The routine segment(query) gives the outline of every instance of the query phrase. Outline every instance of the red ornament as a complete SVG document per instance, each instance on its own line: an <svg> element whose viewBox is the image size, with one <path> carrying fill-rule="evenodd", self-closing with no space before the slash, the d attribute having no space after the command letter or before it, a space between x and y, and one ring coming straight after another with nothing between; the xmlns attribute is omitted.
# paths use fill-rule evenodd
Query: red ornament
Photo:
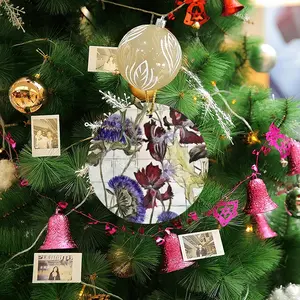
<svg viewBox="0 0 300 300"><path fill-rule="evenodd" d="M271 211L277 208L277 204L273 202L271 198L269 197L265 184L262 179L256 178L249 181L247 189L248 199L247 205L246 206L244 210L246 214L255 215Z"/></svg>
<svg viewBox="0 0 300 300"><path fill-rule="evenodd" d="M289 171L288 175L291 176L300 174L300 143L296 141L292 141L291 149L290 150L290 154L288 158L289 162Z"/></svg>
<svg viewBox="0 0 300 300"><path fill-rule="evenodd" d="M186 13L185 19L184 20L184 24L191 26L195 24L195 23L199 23L201 25L205 24L210 18L206 13L205 8L206 0L186 0L184 1L180 0L176 0L175 3L176 6L180 6L184 3L189 6L188 7ZM175 18L174 14L171 14L167 17L171 20L174 20Z"/></svg>
<svg viewBox="0 0 300 300"><path fill-rule="evenodd" d="M257 226L257 234L261 239L265 239L272 238L277 236L277 233L272 230L269 225L264 214L256 214L258 215L254 215L253 217L256 222Z"/></svg>
<svg viewBox="0 0 300 300"><path fill-rule="evenodd" d="M47 235L43 244L38 250L49 250L70 249L78 248L72 238L70 230L69 225L68 217L61 212L64 209L59 205L56 210L55 214L50 217L48 223Z"/></svg>
<svg viewBox="0 0 300 300"><path fill-rule="evenodd" d="M224 0L222 16L229 16L233 15L238 12L242 10L244 7L243 5L236 0Z"/></svg>
<svg viewBox="0 0 300 300"><path fill-rule="evenodd" d="M162 273L168 273L180 270L190 266L194 264L194 262L185 262L183 259L181 251L180 244L177 234L171 233L170 234L166 234L163 245L164 263L162 271Z"/></svg>

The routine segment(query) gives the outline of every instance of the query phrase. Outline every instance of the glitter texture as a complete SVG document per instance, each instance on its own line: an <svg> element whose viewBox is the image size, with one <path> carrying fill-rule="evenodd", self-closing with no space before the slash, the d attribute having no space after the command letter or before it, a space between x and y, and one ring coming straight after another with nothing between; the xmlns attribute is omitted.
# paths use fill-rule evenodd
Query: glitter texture
<svg viewBox="0 0 300 300"><path fill-rule="evenodd" d="M271 198L269 196L265 185L262 179L256 178L249 181L247 189L248 199L248 200L247 204L244 210L246 214L254 215L271 211L277 208L277 204L273 202Z"/></svg>
<svg viewBox="0 0 300 300"><path fill-rule="evenodd" d="M71 249L78 248L72 238L69 226L69 222L67 216L59 212L59 209L57 209L55 214L49 218L48 225L47 234L45 240L43 244L39 250L46 250L67 249Z"/></svg>
<svg viewBox="0 0 300 300"><path fill-rule="evenodd" d="M165 240L163 252L164 256L164 265L162 271L164 273L168 273L180 270L190 266L195 263L193 262L185 262L183 259L181 251L180 244L177 234L172 233L165 236Z"/></svg>
<svg viewBox="0 0 300 300"><path fill-rule="evenodd" d="M262 239L265 239L272 238L277 236L277 233L272 230L269 225L264 215L265 214L258 214L254 216L253 217L256 222L257 226L257 232L258 236Z"/></svg>
<svg viewBox="0 0 300 300"><path fill-rule="evenodd" d="M295 175L300 174L300 143L295 141L293 141L291 147L290 154L288 158L289 160L289 171L288 175L290 176L294 176Z"/></svg>

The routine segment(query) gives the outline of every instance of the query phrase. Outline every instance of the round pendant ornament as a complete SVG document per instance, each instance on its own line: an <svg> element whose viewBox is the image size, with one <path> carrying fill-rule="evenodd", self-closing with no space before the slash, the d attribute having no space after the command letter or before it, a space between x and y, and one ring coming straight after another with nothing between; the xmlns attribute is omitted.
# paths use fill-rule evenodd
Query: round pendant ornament
<svg viewBox="0 0 300 300"><path fill-rule="evenodd" d="M18 80L10 87L9 94L9 98L12 105L15 109L24 114L33 113L39 110L46 101L46 89L37 81L28 77L23 77Z"/></svg>
<svg viewBox="0 0 300 300"><path fill-rule="evenodd" d="M110 115L104 120L98 123L94 131L94 137L91 143L89 155L89 176L96 194L103 204L111 211L127 221L138 223L151 224L168 221L176 217L188 209L198 197L204 186L204 181L208 168L208 162L206 146L203 138L194 124L179 112L167 106L157 104L152 118L147 117L147 105L143 105L141 110L133 105L124 110Z"/></svg>
<svg viewBox="0 0 300 300"><path fill-rule="evenodd" d="M157 90L169 84L176 76L181 68L182 56L182 51L179 43L175 36L167 29L156 25L142 25L134 28L125 35L118 46L117 57L118 68L121 74L129 84L140 90L145 91Z"/></svg>

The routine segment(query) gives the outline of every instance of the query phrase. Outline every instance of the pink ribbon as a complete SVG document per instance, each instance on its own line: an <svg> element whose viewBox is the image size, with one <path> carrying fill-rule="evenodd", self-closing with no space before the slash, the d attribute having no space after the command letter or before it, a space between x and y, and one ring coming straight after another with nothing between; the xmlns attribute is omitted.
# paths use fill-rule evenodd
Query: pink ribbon
<svg viewBox="0 0 300 300"><path fill-rule="evenodd" d="M20 186L22 187L25 187L29 185L29 184L28 180L24 179L23 178L20 182Z"/></svg>
<svg viewBox="0 0 300 300"><path fill-rule="evenodd" d="M190 212L188 215L187 223L189 224L193 222L194 221L198 221L199 219L199 218L196 212Z"/></svg>
<svg viewBox="0 0 300 300"><path fill-rule="evenodd" d="M5 137L5 140L10 144L13 149L15 149L17 144L16 143L12 137L10 133L7 133Z"/></svg>
<svg viewBox="0 0 300 300"><path fill-rule="evenodd" d="M58 203L57 206L59 208L63 210L67 208L68 204L69 203L65 202L62 201Z"/></svg>
<svg viewBox="0 0 300 300"><path fill-rule="evenodd" d="M114 235L117 231L116 227L114 227L110 225L107 223L105 226L105 230L108 235Z"/></svg>

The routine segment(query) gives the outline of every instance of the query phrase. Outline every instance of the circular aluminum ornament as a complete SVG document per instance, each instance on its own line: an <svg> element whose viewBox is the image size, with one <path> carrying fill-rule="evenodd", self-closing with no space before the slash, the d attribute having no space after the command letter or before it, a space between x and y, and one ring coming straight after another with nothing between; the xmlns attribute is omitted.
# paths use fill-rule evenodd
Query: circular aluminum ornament
<svg viewBox="0 0 300 300"><path fill-rule="evenodd" d="M208 162L206 146L203 138L194 123L179 112L167 106L157 104L152 119L147 114L148 105L144 104L142 110L133 105L124 110L110 115L104 120L98 124L98 128L94 129L94 137L91 143L88 159L90 165L89 170L89 177L96 194L103 204L113 213L130 222L150 224L168 221L176 217L188 209L196 200L204 185L204 180L208 170Z"/></svg>

